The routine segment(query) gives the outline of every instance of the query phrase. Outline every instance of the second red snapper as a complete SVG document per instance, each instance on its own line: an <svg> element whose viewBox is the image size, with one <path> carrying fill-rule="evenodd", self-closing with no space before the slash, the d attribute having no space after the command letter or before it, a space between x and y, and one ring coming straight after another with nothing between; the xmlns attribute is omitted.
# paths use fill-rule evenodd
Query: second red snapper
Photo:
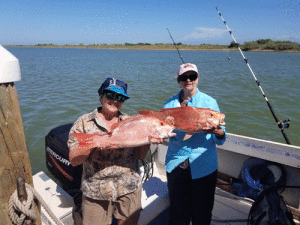
<svg viewBox="0 0 300 225"><path fill-rule="evenodd" d="M186 106L187 107L182 107L163 109L159 111L136 111L142 115L154 116L164 120L173 124L176 128L185 132L192 133L202 132L204 128L211 128L214 126L218 126L225 125L224 118L225 118L225 114L219 112L211 109Z"/></svg>

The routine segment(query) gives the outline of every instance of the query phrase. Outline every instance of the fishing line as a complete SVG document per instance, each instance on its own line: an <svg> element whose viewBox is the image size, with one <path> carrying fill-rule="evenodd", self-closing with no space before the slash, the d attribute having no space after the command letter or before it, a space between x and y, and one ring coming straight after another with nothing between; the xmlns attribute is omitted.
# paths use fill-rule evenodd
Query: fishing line
<svg viewBox="0 0 300 225"><path fill-rule="evenodd" d="M233 36L232 32L227 25L226 21L223 18L216 6L216 9L223 22L228 30L235 43L236 43L241 54L243 58L254 78L256 83L260 89L263 95L270 110L276 122L278 127L281 131L284 138L287 144L290 144L290 142L287 136L284 131L285 128L289 128L290 123L290 119L282 121L278 119L274 112L274 111L265 94L261 86L259 81L257 79L248 62L248 59L246 59L242 51L239 46L239 45Z"/></svg>
<svg viewBox="0 0 300 225"><path fill-rule="evenodd" d="M178 49L176 44L173 38L172 37L170 32L168 28L166 28L168 31L171 38L173 42L173 44L177 50L178 53L183 63L184 65L185 63L179 51L179 49Z"/></svg>

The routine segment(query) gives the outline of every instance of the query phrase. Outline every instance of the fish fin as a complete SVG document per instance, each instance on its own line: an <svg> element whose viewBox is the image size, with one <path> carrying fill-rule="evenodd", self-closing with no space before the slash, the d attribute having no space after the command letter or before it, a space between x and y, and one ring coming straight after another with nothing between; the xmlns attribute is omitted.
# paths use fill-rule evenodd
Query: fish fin
<svg viewBox="0 0 300 225"><path fill-rule="evenodd" d="M186 133L183 139L183 141L187 140L193 136L194 135L190 133Z"/></svg>
<svg viewBox="0 0 300 225"><path fill-rule="evenodd" d="M150 110L148 111L136 111L139 113L143 116L150 117L155 117L164 121L166 121L165 118L166 117L159 112L155 111L150 111ZM167 122L169 123L168 120Z"/></svg>
<svg viewBox="0 0 300 225"><path fill-rule="evenodd" d="M191 109L197 108L198 107L186 106L185 107L181 107L169 108L160 109L159 112L165 112L169 111L172 112L176 111L174 112L179 112L183 110L186 111L190 110Z"/></svg>
<svg viewBox="0 0 300 225"><path fill-rule="evenodd" d="M160 109L159 112L163 112L172 110L173 109L175 108L166 108L164 109Z"/></svg>
<svg viewBox="0 0 300 225"><path fill-rule="evenodd" d="M149 110L147 111L135 111L142 115L152 115L154 111Z"/></svg>
<svg viewBox="0 0 300 225"><path fill-rule="evenodd" d="M107 134L111 134L113 131L115 129L128 121L133 120L133 118L132 117L128 117L128 118L122 120L116 123L114 123L111 127L111 131Z"/></svg>
<svg viewBox="0 0 300 225"><path fill-rule="evenodd" d="M110 135L110 137L113 131L114 130L121 124L118 123L113 124L111 127L111 131L107 134Z"/></svg>
<svg viewBox="0 0 300 225"><path fill-rule="evenodd" d="M130 117L129 117L120 121L116 123L111 126L111 133L113 133L113 130L120 126L122 126L122 125L127 123L131 121L134 121L143 115L135 115ZM143 112L142 110L141 112Z"/></svg>

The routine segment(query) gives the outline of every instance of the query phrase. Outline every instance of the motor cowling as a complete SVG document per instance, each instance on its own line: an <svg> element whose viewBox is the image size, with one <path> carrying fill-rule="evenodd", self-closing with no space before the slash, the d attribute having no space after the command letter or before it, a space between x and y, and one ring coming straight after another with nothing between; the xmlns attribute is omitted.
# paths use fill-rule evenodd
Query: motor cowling
<svg viewBox="0 0 300 225"><path fill-rule="evenodd" d="M69 149L67 143L69 136L69 132L73 124L67 124L55 128L51 130L48 134L45 139L45 144L46 162L47 168L55 178L59 181L61 185L66 191L71 190L78 189L80 188L82 172L82 165L74 167L71 164L69 160Z"/></svg>

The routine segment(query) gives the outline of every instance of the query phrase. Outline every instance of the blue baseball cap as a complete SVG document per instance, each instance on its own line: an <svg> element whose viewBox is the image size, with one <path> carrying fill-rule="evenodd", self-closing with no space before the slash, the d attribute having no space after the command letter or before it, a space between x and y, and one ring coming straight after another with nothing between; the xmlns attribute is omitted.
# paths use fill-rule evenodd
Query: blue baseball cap
<svg viewBox="0 0 300 225"><path fill-rule="evenodd" d="M128 95L127 94L127 87L128 87L127 83L124 82L115 78L112 78L108 77L102 84L98 91L99 97L105 90L115 92L124 96L128 99L129 99Z"/></svg>

